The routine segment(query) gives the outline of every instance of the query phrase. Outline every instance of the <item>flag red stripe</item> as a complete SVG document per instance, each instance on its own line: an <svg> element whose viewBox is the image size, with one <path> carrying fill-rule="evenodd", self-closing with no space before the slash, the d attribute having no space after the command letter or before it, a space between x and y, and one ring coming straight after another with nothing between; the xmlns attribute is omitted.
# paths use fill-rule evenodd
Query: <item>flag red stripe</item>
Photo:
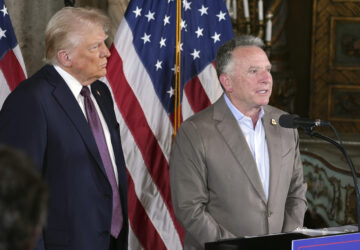
<svg viewBox="0 0 360 250"><path fill-rule="evenodd" d="M202 85L198 77L195 77L189 81L184 88L184 91L188 99L188 101L194 112L195 113L199 112L200 111L210 105L211 103L205 91L204 90Z"/></svg>
<svg viewBox="0 0 360 250"><path fill-rule="evenodd" d="M183 230L179 223L176 221L172 205L170 194L169 171L168 163L151 129L147 123L144 113L136 97L132 91L123 73L123 64L121 59L114 46L111 46L111 53L113 55L109 58L108 67L108 71L112 73L107 75L107 77L112 88L116 102L123 117L142 155L149 172L162 197L174 223L176 229L181 239L183 239Z"/></svg>
<svg viewBox="0 0 360 250"><path fill-rule="evenodd" d="M157 185L163 193L163 197L165 200L169 200L169 193L170 189L169 182L168 164L158 144L156 139L148 125L141 107L128 84L126 84L126 80L121 70L122 68L122 61L119 56L113 54L117 53L115 49L111 49L112 56L109 61L108 68L113 74L107 76L112 87L114 95L120 111L138 146L142 154L151 175ZM115 67L117 70L117 74L115 74ZM162 175L157 174L162 172ZM114 85L116 81L118 84Z"/></svg>
<svg viewBox="0 0 360 250"><path fill-rule="evenodd" d="M9 50L0 61L0 67L8 84L11 91L15 89L18 84L26 78L22 68L15 55L13 51L14 50Z"/></svg>
<svg viewBox="0 0 360 250"><path fill-rule="evenodd" d="M127 177L128 181L128 212L131 226L133 230L139 241L144 249L152 249L165 250L167 249L163 241L157 232L154 226L149 218L146 213L142 205L139 201L136 195L135 188L133 181L129 173Z"/></svg>

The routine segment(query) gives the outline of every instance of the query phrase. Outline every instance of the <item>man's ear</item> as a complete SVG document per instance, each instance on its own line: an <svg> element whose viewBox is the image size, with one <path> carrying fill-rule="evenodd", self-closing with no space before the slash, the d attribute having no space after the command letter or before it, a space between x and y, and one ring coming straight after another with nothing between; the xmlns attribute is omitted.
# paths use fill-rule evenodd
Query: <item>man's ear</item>
<svg viewBox="0 0 360 250"><path fill-rule="evenodd" d="M57 57L59 64L65 67L71 67L72 64L70 52L66 50L60 50L59 52L58 50Z"/></svg>
<svg viewBox="0 0 360 250"><path fill-rule="evenodd" d="M233 91L231 79L229 75L225 73L224 73L219 76L219 78L220 82L225 90L227 92L231 93Z"/></svg>

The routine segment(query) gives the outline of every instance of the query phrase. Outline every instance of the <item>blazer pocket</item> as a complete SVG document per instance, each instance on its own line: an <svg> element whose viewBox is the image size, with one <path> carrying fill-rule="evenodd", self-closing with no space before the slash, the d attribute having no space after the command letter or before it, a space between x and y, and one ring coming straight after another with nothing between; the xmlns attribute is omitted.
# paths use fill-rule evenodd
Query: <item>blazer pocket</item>
<svg viewBox="0 0 360 250"><path fill-rule="evenodd" d="M284 158L288 156L288 154L290 154L293 149L292 147L288 147L284 149L286 150L282 152L282 158Z"/></svg>
<svg viewBox="0 0 360 250"><path fill-rule="evenodd" d="M288 155L295 152L294 147L295 147L291 142L291 144L288 142L284 143L283 142L282 149L283 149L282 152L282 158L284 158L288 157Z"/></svg>
<svg viewBox="0 0 360 250"><path fill-rule="evenodd" d="M46 245L50 245L65 246L69 244L69 236L68 231L55 229L46 229L44 233L44 240Z"/></svg>

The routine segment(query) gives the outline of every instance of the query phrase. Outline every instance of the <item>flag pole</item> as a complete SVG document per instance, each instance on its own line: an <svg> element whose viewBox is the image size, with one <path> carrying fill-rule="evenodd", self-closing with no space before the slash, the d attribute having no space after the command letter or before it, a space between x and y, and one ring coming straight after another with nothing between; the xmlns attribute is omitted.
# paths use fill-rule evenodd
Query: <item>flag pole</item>
<svg viewBox="0 0 360 250"><path fill-rule="evenodd" d="M176 52L175 73L175 95L174 116L174 127L173 140L175 137L178 129L180 125L181 111L181 57L181 0L177 0L177 4L176 33Z"/></svg>

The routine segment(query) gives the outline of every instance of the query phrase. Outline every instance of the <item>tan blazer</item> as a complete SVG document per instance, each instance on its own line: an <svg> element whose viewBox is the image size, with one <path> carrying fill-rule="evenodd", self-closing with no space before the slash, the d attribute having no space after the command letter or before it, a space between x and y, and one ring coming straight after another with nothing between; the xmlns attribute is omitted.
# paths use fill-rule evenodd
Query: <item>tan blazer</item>
<svg viewBox="0 0 360 250"><path fill-rule="evenodd" d="M204 249L204 243L227 238L292 231L297 227L303 225L303 220L307 205L305 197L306 185L303 181L303 172L299 149L299 142L297 130L283 128L278 124L279 116L285 112L270 106L264 106L264 116L262 120L265 129L270 161L269 201L266 201L265 195L254 159L240 128L222 96L216 103L182 123L173 146L170 161L170 176L172 200L176 216L185 229L184 249Z"/></svg>

